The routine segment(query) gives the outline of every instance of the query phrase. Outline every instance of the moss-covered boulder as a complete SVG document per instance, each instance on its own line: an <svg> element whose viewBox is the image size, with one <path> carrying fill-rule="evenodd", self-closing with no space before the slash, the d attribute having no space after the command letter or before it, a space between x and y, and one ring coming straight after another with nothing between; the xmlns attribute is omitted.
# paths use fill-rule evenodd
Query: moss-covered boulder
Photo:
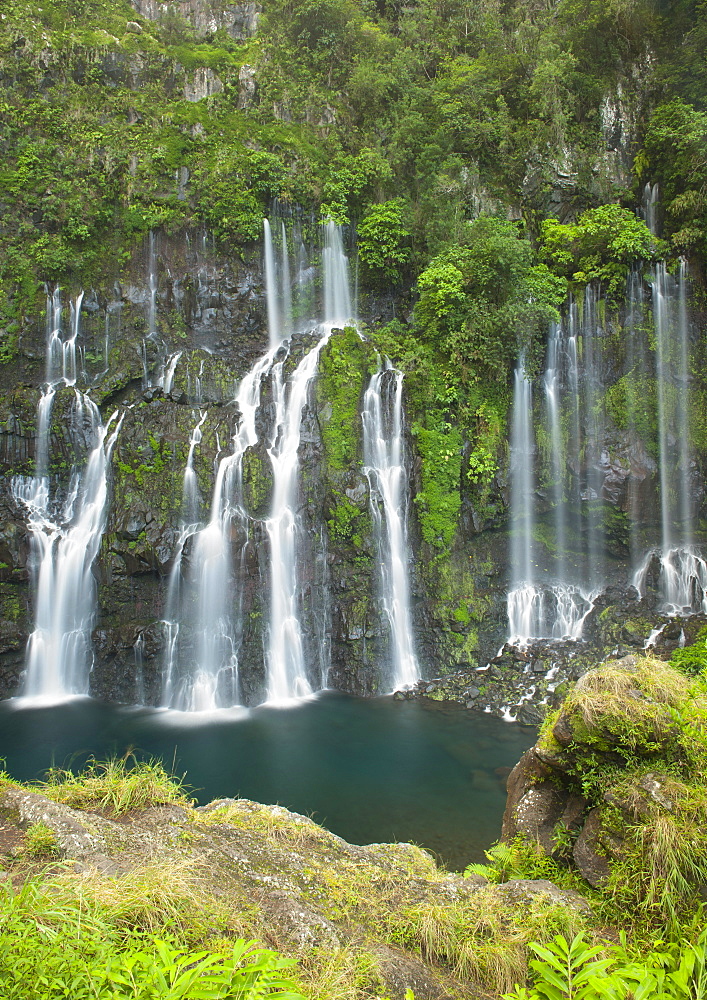
<svg viewBox="0 0 707 1000"><path fill-rule="evenodd" d="M509 778L509 797L502 831L507 841L520 834L536 839L547 853L568 859L590 885L601 889L606 900L646 924L674 923L691 914L702 899L707 885L707 684L703 676L691 677L652 657L631 655L588 672L576 684L561 707L546 720L537 745L526 753Z"/></svg>

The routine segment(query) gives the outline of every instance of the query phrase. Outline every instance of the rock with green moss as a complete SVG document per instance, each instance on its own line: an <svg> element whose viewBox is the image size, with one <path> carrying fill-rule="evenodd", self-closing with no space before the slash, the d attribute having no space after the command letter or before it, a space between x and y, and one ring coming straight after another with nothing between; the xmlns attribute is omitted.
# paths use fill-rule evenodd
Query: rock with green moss
<svg viewBox="0 0 707 1000"><path fill-rule="evenodd" d="M384 995L400 1000L412 989L419 1000L499 995L526 978L531 941L548 941L556 932L571 936L588 925L587 906L576 894L545 881L512 880L501 886L441 869L427 852L407 843L353 846L305 817L281 808L239 799L220 799L197 809L181 796L168 798L160 790L130 809L125 821L117 823L109 804L119 799L121 786L112 787L106 800L83 796L80 776L63 792L61 782L31 790L0 780L0 816L7 832L21 840L31 826L43 822L65 864L44 876L69 899L80 897L84 906L108 900L138 928L148 919L153 931L172 921L170 933L203 939L249 936L271 943L303 963L298 973L309 997ZM20 855L10 862L11 874L19 880L26 870Z"/></svg>
<svg viewBox="0 0 707 1000"><path fill-rule="evenodd" d="M571 862L590 885L600 889L609 906L628 911L636 922L645 926L678 924L693 913L705 889L707 865L707 684L704 678L691 678L658 660L639 655L632 655L590 671L578 681L559 710L546 720L538 744L526 753L509 778L509 797L503 827L505 840L520 834L536 839L547 853L559 854L566 841L573 844Z"/></svg>

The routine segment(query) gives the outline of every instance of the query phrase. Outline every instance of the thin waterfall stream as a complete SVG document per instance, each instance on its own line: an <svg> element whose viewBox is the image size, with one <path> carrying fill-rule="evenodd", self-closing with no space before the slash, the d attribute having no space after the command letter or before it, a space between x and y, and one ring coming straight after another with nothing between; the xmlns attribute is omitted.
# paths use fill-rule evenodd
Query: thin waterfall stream
<svg viewBox="0 0 707 1000"><path fill-rule="evenodd" d="M392 650L392 672L389 686L394 690L410 688L419 680L420 673L414 649L412 624L410 611L405 466L404 462L402 392L404 375L386 359L371 378L364 397L362 417L364 449L364 470L369 480L370 506L379 559L379 594L389 625Z"/></svg>

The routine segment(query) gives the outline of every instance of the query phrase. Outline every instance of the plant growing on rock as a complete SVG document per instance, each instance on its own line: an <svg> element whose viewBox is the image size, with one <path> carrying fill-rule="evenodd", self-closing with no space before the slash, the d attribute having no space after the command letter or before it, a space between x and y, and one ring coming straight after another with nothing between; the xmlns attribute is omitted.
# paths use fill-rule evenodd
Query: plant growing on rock
<svg viewBox="0 0 707 1000"><path fill-rule="evenodd" d="M38 822L28 828L25 835L26 839L22 847L22 854L26 857L34 859L47 858L51 857L58 853L58 847L56 837L53 831L44 822Z"/></svg>
<svg viewBox="0 0 707 1000"><path fill-rule="evenodd" d="M132 752L123 757L101 762L91 759L80 774L57 768L50 769L43 791L54 800L79 808L108 809L116 815L151 805L189 801L181 781L169 775L161 761L157 760L140 761Z"/></svg>
<svg viewBox="0 0 707 1000"><path fill-rule="evenodd" d="M551 830L558 819L569 817L579 835L573 847L573 860L583 876L599 890L606 918L632 921L639 927L668 926L674 934L699 904L707 858L707 686L702 679L689 678L661 662L643 657L629 657L589 672L577 684L558 713L548 718L535 751L529 751L525 774L534 773L533 796L553 807L546 817L523 820L523 794L514 807L515 819L505 826L506 837L519 832L538 837L548 853L552 852Z"/></svg>

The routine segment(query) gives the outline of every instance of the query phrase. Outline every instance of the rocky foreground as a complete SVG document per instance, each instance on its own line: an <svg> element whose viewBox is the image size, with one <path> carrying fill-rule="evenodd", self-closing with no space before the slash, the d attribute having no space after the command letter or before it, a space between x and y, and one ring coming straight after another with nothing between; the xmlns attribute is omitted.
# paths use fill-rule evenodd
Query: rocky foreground
<svg viewBox="0 0 707 1000"><path fill-rule="evenodd" d="M29 871L22 841L38 828L50 831L53 877L66 890L110 905L129 894L137 913L165 906L167 896L194 938L208 942L244 934L297 958L318 983L311 996L328 996L322 969L347 968L349 996L402 996L411 988L418 1000L498 995L526 979L529 942L585 930L599 939L615 936L616 926L660 926L694 909L705 890L707 795L705 784L707 698L703 681L682 675L659 661L632 656L586 673L511 775L503 835L512 847L504 865L487 872L497 884L480 875L464 876L442 870L428 853L410 844L352 846L300 814L246 800L222 799L199 808L189 804L158 804L121 814L74 808L57 800L56 786L37 791L4 780L0 785L0 844L5 846L3 879L20 884Z"/></svg>

